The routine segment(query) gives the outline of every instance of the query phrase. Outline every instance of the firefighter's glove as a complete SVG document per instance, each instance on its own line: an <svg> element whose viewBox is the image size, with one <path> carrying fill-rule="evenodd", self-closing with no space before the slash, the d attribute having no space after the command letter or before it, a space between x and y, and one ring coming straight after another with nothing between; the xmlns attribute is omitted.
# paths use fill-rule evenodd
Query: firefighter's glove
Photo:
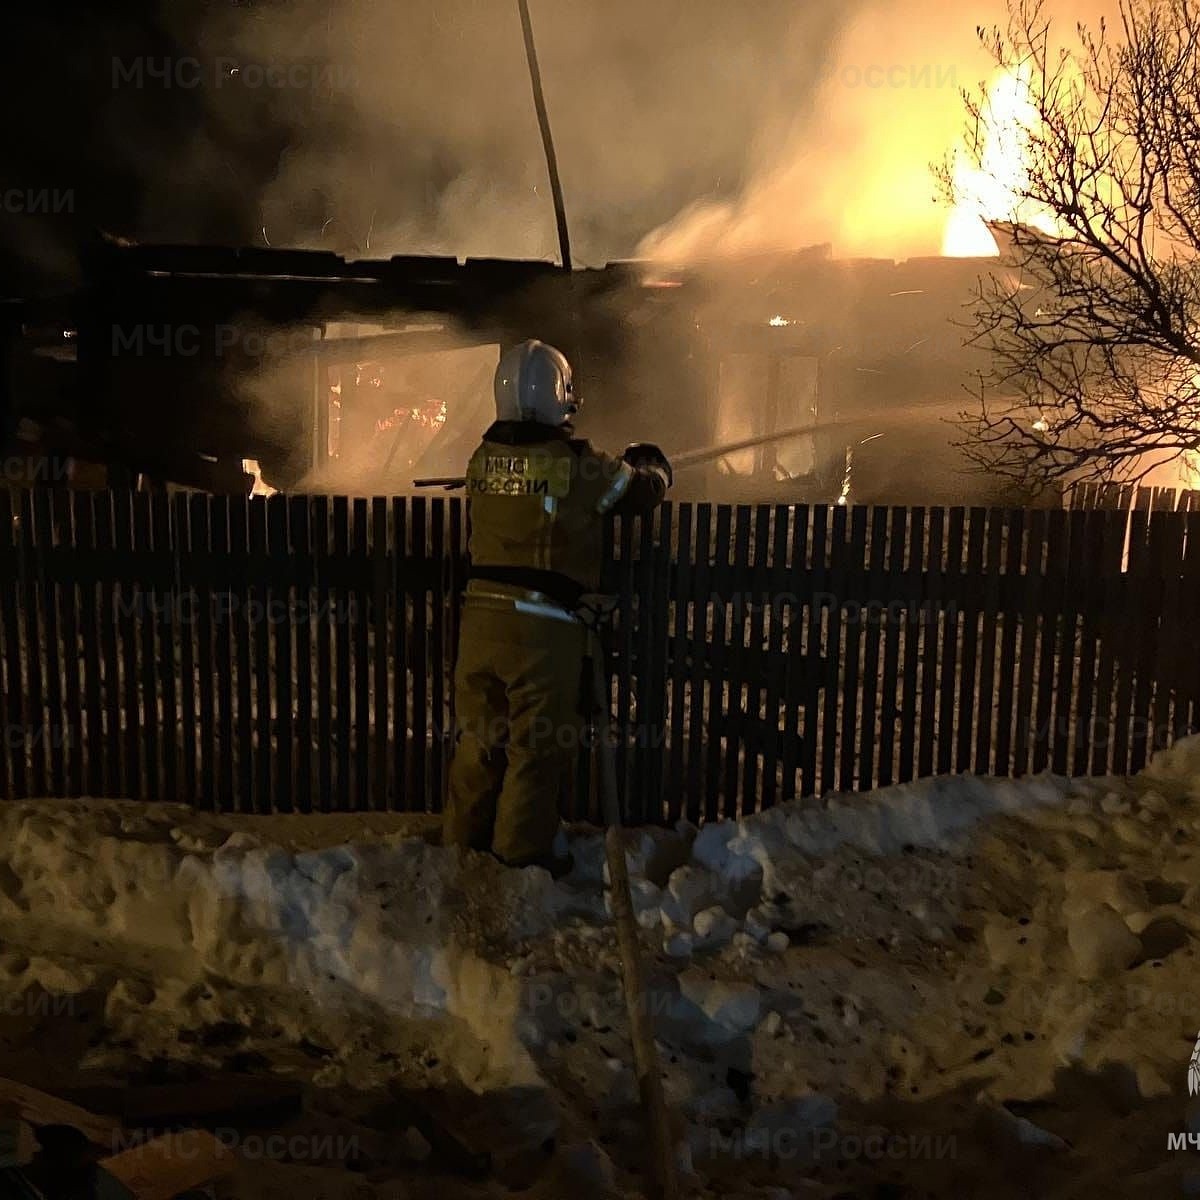
<svg viewBox="0 0 1200 1200"><path fill-rule="evenodd" d="M673 486L673 472L669 459L656 444L647 442L631 443L622 454L623 460L635 468L658 469L665 475L668 487Z"/></svg>

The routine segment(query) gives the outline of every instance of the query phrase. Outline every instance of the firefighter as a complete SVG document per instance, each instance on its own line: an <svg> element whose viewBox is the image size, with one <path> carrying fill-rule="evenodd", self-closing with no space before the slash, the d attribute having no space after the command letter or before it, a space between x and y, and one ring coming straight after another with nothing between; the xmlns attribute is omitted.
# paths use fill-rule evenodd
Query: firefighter
<svg viewBox="0 0 1200 1200"><path fill-rule="evenodd" d="M465 592L455 683L457 728L443 843L488 852L512 866L542 865L558 876L570 869L570 859L553 859L560 792L573 767L582 731L582 677L590 630L578 615L583 597L599 592L605 517L647 511L660 504L673 481L670 463L656 445L634 443L617 459L574 437L570 419L579 409L568 360L555 348L533 339L504 354L495 375L496 417L467 466L471 568Z"/></svg>

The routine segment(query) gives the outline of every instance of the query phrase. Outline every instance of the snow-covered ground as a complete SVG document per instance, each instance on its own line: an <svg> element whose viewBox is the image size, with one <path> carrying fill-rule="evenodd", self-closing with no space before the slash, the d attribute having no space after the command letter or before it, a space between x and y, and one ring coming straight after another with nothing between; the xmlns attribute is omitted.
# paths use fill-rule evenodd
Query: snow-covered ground
<svg viewBox="0 0 1200 1200"><path fill-rule="evenodd" d="M1168 1135L1200 1128L1200 1112L1189 1113L1186 1069L1200 1021L1200 851L1200 739L1187 740L1132 780L938 778L861 795L790 804L735 822L628 834L664 1072L695 1194L772 1197L1200 1196L1200 1158L1168 1147ZM429 822L409 816L254 818L199 815L179 806L48 800L0 806L0 1074L52 1089L101 1080L187 1078L233 1070L301 1080L308 1110L297 1129L338 1133L354 1161L305 1161L302 1139L246 1165L237 1196L498 1196L526 1186L542 1197L636 1196L644 1127L634 1092L616 946L604 906L602 837L574 830L575 873L562 882L435 846ZM470 1184L425 1161L430 1147L388 1115L388 1095L432 1088L450 1097L475 1144L493 1153L494 1177Z"/></svg>

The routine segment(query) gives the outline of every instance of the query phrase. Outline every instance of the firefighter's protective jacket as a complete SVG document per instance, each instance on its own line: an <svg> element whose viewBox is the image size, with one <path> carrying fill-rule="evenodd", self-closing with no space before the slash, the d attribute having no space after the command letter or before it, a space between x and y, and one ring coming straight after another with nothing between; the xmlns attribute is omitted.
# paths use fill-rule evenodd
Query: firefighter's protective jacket
<svg viewBox="0 0 1200 1200"><path fill-rule="evenodd" d="M472 528L470 550L473 576L537 589L571 607L579 594L599 590L605 515L651 510L664 498L665 486L659 473L636 468L573 437L569 426L555 427L528 422L496 422L487 430L466 471Z"/></svg>

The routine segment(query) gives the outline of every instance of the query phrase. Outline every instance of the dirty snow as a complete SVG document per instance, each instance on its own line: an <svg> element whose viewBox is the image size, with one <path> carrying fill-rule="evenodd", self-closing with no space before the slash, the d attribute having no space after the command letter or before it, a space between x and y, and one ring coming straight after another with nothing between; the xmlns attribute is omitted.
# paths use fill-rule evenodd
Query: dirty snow
<svg viewBox="0 0 1200 1200"><path fill-rule="evenodd" d="M1189 1155L1167 1151L1167 1133L1190 1129L1185 1077L1200 1010L1194 939L1200 927L1200 739L1186 740L1131 780L937 778L858 795L791 803L736 821L628 833L628 852L669 1099L679 1119L680 1156L695 1194L752 1196L1187 1195ZM417 1171L412 1143L382 1147L356 1168L363 1196L490 1195L528 1184L540 1195L636 1196L642 1142L614 937L607 916L602 836L573 830L574 871L564 882L438 847L413 818L268 820L195 814L179 806L47 800L0 806L0 1072L68 1084L77 1077L135 1077L148 1062L184 1073L248 1068L302 1079L323 1118L373 1132L367 1098L393 1086L463 1088L504 1127L492 1132L497 1178L472 1184ZM86 1038L62 1039L31 997L86 996ZM267 1195L264 1172L241 1195Z"/></svg>

